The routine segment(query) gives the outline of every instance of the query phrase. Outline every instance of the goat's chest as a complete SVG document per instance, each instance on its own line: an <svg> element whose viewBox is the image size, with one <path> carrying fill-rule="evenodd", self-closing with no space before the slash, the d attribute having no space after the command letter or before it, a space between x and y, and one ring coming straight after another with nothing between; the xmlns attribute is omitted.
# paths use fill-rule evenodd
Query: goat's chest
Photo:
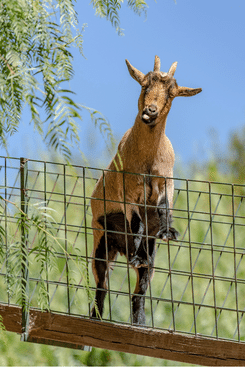
<svg viewBox="0 0 245 367"><path fill-rule="evenodd" d="M125 192L126 200L128 203L137 204L141 204L148 203L149 199L152 195L152 179L150 175L151 174L125 174L125 179L124 183L125 187Z"/></svg>

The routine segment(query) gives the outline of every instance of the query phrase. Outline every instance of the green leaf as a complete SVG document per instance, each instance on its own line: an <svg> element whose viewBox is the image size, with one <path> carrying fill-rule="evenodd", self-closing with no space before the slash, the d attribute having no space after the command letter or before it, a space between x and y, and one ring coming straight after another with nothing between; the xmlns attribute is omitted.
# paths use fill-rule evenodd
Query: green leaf
<svg viewBox="0 0 245 367"><path fill-rule="evenodd" d="M78 145L79 140L78 127L82 119L79 106L73 98L75 93L67 88L74 74L72 47L77 47L83 56L83 32L85 28L85 23L79 32L78 19L75 9L75 3L71 0L1 0L0 9L0 117L1 121L0 134L0 143L6 150L9 136L18 132L24 108L30 110L31 122L46 143L48 147L54 147L68 160L71 156L69 143ZM96 10L96 14L109 20L118 33L122 34L119 14L123 0L92 0L92 4ZM112 142L112 132L101 125L102 121L98 111L94 110L91 115L95 124L100 126L100 131ZM128 0L128 6L139 15L146 10L146 3L142 0Z"/></svg>

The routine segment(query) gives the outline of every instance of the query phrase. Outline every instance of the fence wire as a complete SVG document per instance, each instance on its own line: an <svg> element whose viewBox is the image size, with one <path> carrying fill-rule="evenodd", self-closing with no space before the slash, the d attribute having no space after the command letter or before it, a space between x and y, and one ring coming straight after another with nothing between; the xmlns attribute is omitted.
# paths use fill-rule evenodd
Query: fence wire
<svg viewBox="0 0 245 367"><path fill-rule="evenodd" d="M19 208L23 210L23 194L25 198L27 218L37 218L35 223L29 223L25 239L28 256L28 278L27 297L29 306L37 309L46 308L53 312L90 318L96 288L91 268L93 253L92 215L90 205L91 195L96 182L100 176L105 174L106 170L41 161L31 160L22 161L25 165L25 180L21 179L21 165L19 159L0 157L1 233L5 233L1 244L0 283L0 304L20 305L23 301L23 289L19 289L18 281L21 277L21 260L26 264L20 250L23 246L23 212L21 220ZM181 179L175 178L175 190L173 212L174 226L180 233L179 240L166 242L157 239L154 275L145 297L146 327L243 342L245 337L245 185ZM136 281L136 277L125 257L118 255L110 269L107 294L103 319L112 322L132 324L131 299ZM42 232L36 224L41 222ZM47 250L51 240L52 248ZM22 296L20 300L19 290Z"/></svg>

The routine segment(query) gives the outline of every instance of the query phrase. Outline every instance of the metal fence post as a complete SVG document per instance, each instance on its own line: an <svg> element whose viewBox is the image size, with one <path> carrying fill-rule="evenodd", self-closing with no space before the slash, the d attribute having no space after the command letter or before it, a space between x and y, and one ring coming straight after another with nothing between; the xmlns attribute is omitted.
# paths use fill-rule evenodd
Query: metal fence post
<svg viewBox="0 0 245 367"><path fill-rule="evenodd" d="M23 158L20 158L20 186L21 208L21 239L22 261L21 281L22 303L22 330L21 341L28 341L29 317L29 274L28 251L28 230L26 224L27 217L28 213L28 200L26 192L27 191L27 187L28 169L27 160Z"/></svg>

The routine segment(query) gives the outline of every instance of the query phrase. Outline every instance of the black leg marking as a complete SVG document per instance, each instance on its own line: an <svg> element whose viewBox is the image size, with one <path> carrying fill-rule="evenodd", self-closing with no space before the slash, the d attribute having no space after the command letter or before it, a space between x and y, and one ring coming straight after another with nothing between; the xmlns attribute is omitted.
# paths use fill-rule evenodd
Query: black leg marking
<svg viewBox="0 0 245 367"><path fill-rule="evenodd" d="M138 253L142 251L142 247L143 241L142 236L144 233L145 227L139 216L136 212L133 212L131 224L131 229L133 234L138 234L135 236L133 236L134 250L130 255L129 257L129 261L132 266L138 266L140 262L140 257Z"/></svg>
<svg viewBox="0 0 245 367"><path fill-rule="evenodd" d="M163 197L160 201L158 205L158 209L157 209L160 220L160 229L157 234L156 236L161 239L164 240L177 240L179 233L175 228L171 227L172 221L172 216L169 211L169 206L167 197Z"/></svg>
<svg viewBox="0 0 245 367"><path fill-rule="evenodd" d="M145 238L143 238L141 242L140 246L137 252L133 258L131 259L130 264L134 267L147 267L148 265L152 266L153 266L152 261L152 257L154 256L155 248L155 239L151 238L148 238L148 245L147 244L147 239ZM147 246L148 248L148 255L147 252ZM148 260L151 263L149 264L148 264Z"/></svg>
<svg viewBox="0 0 245 367"><path fill-rule="evenodd" d="M131 229L133 234L138 234L138 236L134 236L135 252L138 250L142 241L142 235L144 231L144 225L139 216L136 212L133 212L131 223Z"/></svg>
<svg viewBox="0 0 245 367"><path fill-rule="evenodd" d="M135 268L135 270L137 274L137 281L135 290L132 299L133 319L133 323L136 324L140 325L145 324L145 297L149 283L150 283L153 273L154 262L155 250L155 240L153 240L154 242L154 247L152 250L152 254L149 258L149 263L150 263L148 267L143 267Z"/></svg>

